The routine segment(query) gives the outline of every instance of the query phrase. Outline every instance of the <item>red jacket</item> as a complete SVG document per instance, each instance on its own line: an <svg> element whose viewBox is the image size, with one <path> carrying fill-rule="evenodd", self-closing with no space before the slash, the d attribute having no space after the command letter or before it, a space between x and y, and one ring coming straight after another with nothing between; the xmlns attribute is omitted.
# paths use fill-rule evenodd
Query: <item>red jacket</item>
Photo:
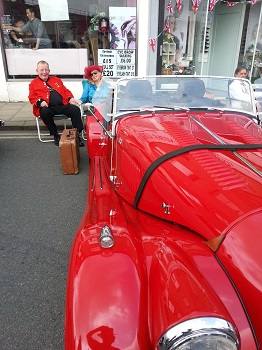
<svg viewBox="0 0 262 350"><path fill-rule="evenodd" d="M28 97L30 102L33 106L33 113L36 117L40 115L40 108L36 106L36 104L39 99L43 99L44 100L49 104L50 94L45 81L41 80L38 76L29 84L29 95ZM58 78L53 76L49 76L49 78L47 82L49 86L50 86L62 96L63 104L68 104L69 98L73 98L73 95L70 90L67 89L64 85L61 79Z"/></svg>

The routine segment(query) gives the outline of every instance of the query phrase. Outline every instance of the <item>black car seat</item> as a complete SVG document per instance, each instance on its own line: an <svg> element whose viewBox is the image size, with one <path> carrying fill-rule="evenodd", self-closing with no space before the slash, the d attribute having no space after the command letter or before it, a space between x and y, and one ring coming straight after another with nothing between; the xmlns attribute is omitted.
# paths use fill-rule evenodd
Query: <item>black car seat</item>
<svg viewBox="0 0 262 350"><path fill-rule="evenodd" d="M121 108L126 109L138 108L146 106L152 106L153 101L152 100L152 86L150 82L147 80L142 79L138 80L131 80L127 82L125 90L125 96L121 104Z"/></svg>
<svg viewBox="0 0 262 350"><path fill-rule="evenodd" d="M206 97L204 97L205 93L205 85L203 81L201 79L197 78L186 78L182 80L179 83L177 90L177 98L180 98L180 102L182 103L184 99L186 106L191 107L211 106L213 105L213 101Z"/></svg>

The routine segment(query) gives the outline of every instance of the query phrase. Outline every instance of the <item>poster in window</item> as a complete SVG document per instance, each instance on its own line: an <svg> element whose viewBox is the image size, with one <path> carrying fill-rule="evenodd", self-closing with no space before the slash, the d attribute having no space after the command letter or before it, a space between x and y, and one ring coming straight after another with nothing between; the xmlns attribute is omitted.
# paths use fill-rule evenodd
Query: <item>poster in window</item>
<svg viewBox="0 0 262 350"><path fill-rule="evenodd" d="M110 44L110 49L127 49L132 50L136 48L136 7L109 7L109 22Z"/></svg>
<svg viewBox="0 0 262 350"><path fill-rule="evenodd" d="M103 75L109 77L130 77L135 76L136 28L136 8L134 7L113 7L109 7L109 22L110 44L110 49L98 49L98 63L104 67Z"/></svg>

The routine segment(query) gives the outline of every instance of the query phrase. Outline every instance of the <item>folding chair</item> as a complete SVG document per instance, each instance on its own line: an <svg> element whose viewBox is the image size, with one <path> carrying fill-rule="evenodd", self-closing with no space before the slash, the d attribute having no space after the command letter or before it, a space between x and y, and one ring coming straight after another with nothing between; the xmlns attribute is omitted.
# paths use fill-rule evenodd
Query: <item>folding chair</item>
<svg viewBox="0 0 262 350"><path fill-rule="evenodd" d="M82 116L82 120L84 128L83 127L82 134L82 139L86 141L87 140L86 135L86 114L83 114Z"/></svg>
<svg viewBox="0 0 262 350"><path fill-rule="evenodd" d="M85 104L81 104L80 108L81 112L81 116L84 127L84 128L82 132L82 136L83 140L87 141L86 134L86 120L88 116L92 116L92 115L88 109L85 109L85 105L86 107L88 106L92 106L92 104L90 103L83 103Z"/></svg>
<svg viewBox="0 0 262 350"><path fill-rule="evenodd" d="M50 134L48 133L41 133L39 120L41 119L39 115L38 117L35 117L36 121L38 136L39 140L42 142L51 142L55 140L53 138L43 139L43 137L47 137L48 135L50 138ZM57 121L62 120L63 122L64 129L66 129L66 122L68 118L69 117L63 114L58 114L54 116L54 121Z"/></svg>
<svg viewBox="0 0 262 350"><path fill-rule="evenodd" d="M81 116L84 127L84 128L82 132L82 136L83 140L87 141L86 136L86 119L87 115L85 110L84 112L84 108L82 103L80 107L81 112ZM82 84L83 90L85 86L88 81L89 80L86 79L82 80Z"/></svg>

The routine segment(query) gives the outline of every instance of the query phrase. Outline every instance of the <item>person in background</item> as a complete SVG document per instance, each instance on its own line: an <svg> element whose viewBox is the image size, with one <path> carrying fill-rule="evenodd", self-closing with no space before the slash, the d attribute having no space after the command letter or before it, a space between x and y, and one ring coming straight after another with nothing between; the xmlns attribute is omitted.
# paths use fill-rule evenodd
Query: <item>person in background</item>
<svg viewBox="0 0 262 350"><path fill-rule="evenodd" d="M254 82L254 84L262 84L262 67L259 67L259 74L260 78L256 79Z"/></svg>
<svg viewBox="0 0 262 350"><path fill-rule="evenodd" d="M177 63L180 56L182 52L183 48L183 47L180 43L180 39L175 35L176 27L176 19L174 15L168 15L165 20L165 26L168 25L169 25L170 29L170 33L166 32L164 34L164 41L165 41L176 44L175 61ZM183 34L181 31L180 36L181 34L181 39L183 39L184 32Z"/></svg>
<svg viewBox="0 0 262 350"><path fill-rule="evenodd" d="M256 23L253 28L251 36L251 43L254 47L255 45L256 37L257 39L256 50L259 50L261 54L262 50L262 27L260 24L258 36L257 38L258 27L258 23Z"/></svg>
<svg viewBox="0 0 262 350"><path fill-rule="evenodd" d="M12 42L13 45L18 46L23 46L23 36L24 36L22 32L16 32L13 30L11 31L10 32L10 38ZM16 19L15 22L15 26L18 28L20 28L25 25L25 21L22 19Z"/></svg>
<svg viewBox="0 0 262 350"><path fill-rule="evenodd" d="M80 134L83 129L83 125L77 99L75 100L70 90L65 87L61 79L54 76L50 76L49 64L45 61L38 61L36 71L38 75L35 79L33 79L29 85L29 100L33 107L33 113L37 118L39 115L49 130L50 134L54 136L54 141L56 146L59 146L60 136L57 131L57 128L53 118L57 114L65 114L71 118L73 128L76 128ZM79 147L83 147L84 143L79 135Z"/></svg>
<svg viewBox="0 0 262 350"><path fill-rule="evenodd" d="M259 114L260 121L262 118L262 67L259 67L259 72L260 78L256 79L254 82L254 94L256 101L256 107Z"/></svg>
<svg viewBox="0 0 262 350"><path fill-rule="evenodd" d="M36 17L34 7L31 7L31 6L26 8L26 14L28 18L28 22L24 25L20 27L9 26L7 29L20 33L27 33L31 31L36 39L36 44L33 50L52 48L51 40L49 38L47 34L46 29L43 23L40 19Z"/></svg>
<svg viewBox="0 0 262 350"><path fill-rule="evenodd" d="M229 93L230 99L234 101L235 100L246 102L251 102L250 97L250 93L248 84L245 81L232 79L231 83L229 85ZM234 77L239 78L245 79L246 77L247 72L245 67L239 67L236 68L234 75ZM237 106L238 105L234 106L237 107Z"/></svg>
<svg viewBox="0 0 262 350"><path fill-rule="evenodd" d="M103 80L103 67L101 66L95 65L91 65L93 66L85 67L84 72L85 78L86 76L87 81L84 81L84 89L81 97L79 100L80 103L98 103L102 101L103 99L107 99L108 98L109 90L109 84ZM92 100L95 94L96 101Z"/></svg>

